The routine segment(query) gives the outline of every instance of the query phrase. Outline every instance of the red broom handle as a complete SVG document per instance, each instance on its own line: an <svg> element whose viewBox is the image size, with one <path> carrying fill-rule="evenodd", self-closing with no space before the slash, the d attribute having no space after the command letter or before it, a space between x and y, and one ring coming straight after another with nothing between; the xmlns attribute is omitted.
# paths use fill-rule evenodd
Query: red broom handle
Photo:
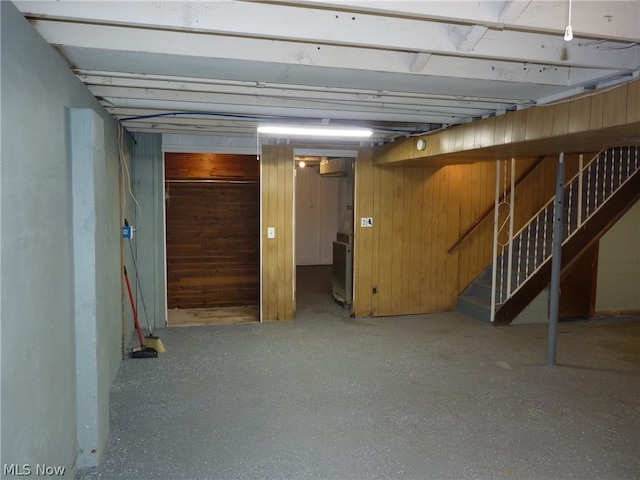
<svg viewBox="0 0 640 480"><path fill-rule="evenodd" d="M127 287L129 296L134 318L135 325L139 340L140 346L144 346L144 342L141 330L138 319L137 312L135 306L131 288L126 269L126 266L124 266L124 275L126 282Z"/></svg>

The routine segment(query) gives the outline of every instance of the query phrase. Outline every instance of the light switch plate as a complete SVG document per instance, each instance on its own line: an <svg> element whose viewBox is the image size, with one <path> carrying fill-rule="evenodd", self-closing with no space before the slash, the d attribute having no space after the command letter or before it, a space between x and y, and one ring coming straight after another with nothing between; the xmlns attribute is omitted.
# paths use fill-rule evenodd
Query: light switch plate
<svg viewBox="0 0 640 480"><path fill-rule="evenodd" d="M275 238L275 227L268 227L267 231L267 235L269 239Z"/></svg>

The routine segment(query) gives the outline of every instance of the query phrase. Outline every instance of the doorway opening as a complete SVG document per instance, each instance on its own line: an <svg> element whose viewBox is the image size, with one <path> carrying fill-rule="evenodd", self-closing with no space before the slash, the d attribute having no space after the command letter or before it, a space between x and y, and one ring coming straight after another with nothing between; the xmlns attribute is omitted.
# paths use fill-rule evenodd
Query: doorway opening
<svg viewBox="0 0 640 480"><path fill-rule="evenodd" d="M354 212L354 163L358 151L346 151L314 149L295 149L294 153L296 174L295 179L295 236L296 280L296 311L303 310L311 305L317 305L325 302L338 303L347 309L351 309L352 300Z"/></svg>
<svg viewBox="0 0 640 480"><path fill-rule="evenodd" d="M260 206L260 189L259 166L254 155L183 153L165 153L166 246L168 326L209 325L255 322L259 321Z"/></svg>

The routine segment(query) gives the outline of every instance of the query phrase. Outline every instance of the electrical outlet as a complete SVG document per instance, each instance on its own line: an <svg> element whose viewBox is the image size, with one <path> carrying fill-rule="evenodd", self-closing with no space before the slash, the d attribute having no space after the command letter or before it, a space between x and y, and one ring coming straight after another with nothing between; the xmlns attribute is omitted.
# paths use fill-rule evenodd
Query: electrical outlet
<svg viewBox="0 0 640 480"><path fill-rule="evenodd" d="M369 228L373 227L373 218L371 217L361 217L361 227L365 228Z"/></svg>

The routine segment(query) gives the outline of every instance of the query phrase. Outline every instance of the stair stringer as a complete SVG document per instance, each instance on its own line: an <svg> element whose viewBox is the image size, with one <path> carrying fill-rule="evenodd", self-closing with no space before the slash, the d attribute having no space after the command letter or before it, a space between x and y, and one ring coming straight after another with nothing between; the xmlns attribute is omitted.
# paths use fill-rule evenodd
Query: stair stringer
<svg viewBox="0 0 640 480"><path fill-rule="evenodd" d="M604 205L587 220L584 224L562 247L561 276L567 273L583 252L599 240L640 198L640 170L637 170L617 192L610 197ZM534 275L509 299L498 308L495 315L494 325L506 325L512 322L516 317L542 290L550 284L551 270L551 259L548 259Z"/></svg>
<svg viewBox="0 0 640 480"><path fill-rule="evenodd" d="M551 257L549 257L525 283L508 299L503 303L497 306L494 321L490 321L490 295L492 272L492 266L487 267L461 294L458 298L457 306L458 311L468 314L479 320L495 325L506 325L511 323L536 297L550 283L551 269ZM562 247L562 254L561 275L566 274L582 253L600 239L640 198L640 169L635 171L617 191L607 199L605 203L583 223L581 227L566 240Z"/></svg>

